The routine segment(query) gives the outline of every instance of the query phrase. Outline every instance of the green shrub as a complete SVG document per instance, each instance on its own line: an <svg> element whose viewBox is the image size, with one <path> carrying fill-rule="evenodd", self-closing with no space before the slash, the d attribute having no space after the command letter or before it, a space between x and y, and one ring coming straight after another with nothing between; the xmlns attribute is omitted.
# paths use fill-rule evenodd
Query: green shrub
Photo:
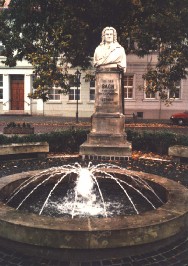
<svg viewBox="0 0 188 266"><path fill-rule="evenodd" d="M169 146L178 145L183 145L188 146L188 137L184 135L173 133L175 132L163 131L153 131L147 130L149 131L143 131L127 130L127 139L132 142L133 151L134 150L140 150L148 152L155 152L161 154L167 154Z"/></svg>
<svg viewBox="0 0 188 266"><path fill-rule="evenodd" d="M79 146L86 140L88 131L84 130L66 130L68 131L63 131L55 132L40 134L32 134L24 136L12 135L14 136L8 137L4 135L0 135L0 144L20 143L29 142L40 142L45 141L49 143L50 152L60 152L71 153L78 152L79 150Z"/></svg>
<svg viewBox="0 0 188 266"><path fill-rule="evenodd" d="M0 135L0 144L20 143L29 142L40 142L44 141L49 142L50 152L54 152L71 153L78 152L81 144L86 141L88 132L90 131L86 130L81 130L83 129L78 130L70 129L70 130L54 132L42 134L33 134L22 136L15 135L11 137L8 137L4 135ZM179 134L179 135L173 132L163 131L153 131L149 130L147 131L131 130L129 129L126 131L127 135L127 140L132 142L133 150L139 150L149 152L155 152L161 154L167 154L169 146L180 144L178 145L184 145L188 146L188 137L184 135Z"/></svg>
<svg viewBox="0 0 188 266"><path fill-rule="evenodd" d="M26 128L31 128L31 125L28 123L23 122L22 124L13 122L9 122L6 126L8 128L13 128L17 127Z"/></svg>

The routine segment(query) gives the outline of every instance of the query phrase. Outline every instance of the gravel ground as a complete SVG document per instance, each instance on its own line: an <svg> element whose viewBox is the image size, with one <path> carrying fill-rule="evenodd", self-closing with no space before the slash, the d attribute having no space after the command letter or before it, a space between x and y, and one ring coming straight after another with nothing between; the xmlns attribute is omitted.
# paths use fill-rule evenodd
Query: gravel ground
<svg viewBox="0 0 188 266"><path fill-rule="evenodd" d="M179 182L185 185L188 185L188 163L183 163L181 164L174 162L169 158L156 156L157 157L152 157L146 154L141 154L140 156L136 156L136 152L134 152L133 158L128 161L120 162L114 162L117 164L127 168L131 170L140 171L146 172L163 176ZM82 164L82 162L78 154L49 154L47 158L43 159L33 158L24 158L18 158L18 155L16 158L12 157L1 157L0 166L0 177L16 173L34 170L40 170L45 169L50 167L54 167L69 163L74 163L76 160Z"/></svg>

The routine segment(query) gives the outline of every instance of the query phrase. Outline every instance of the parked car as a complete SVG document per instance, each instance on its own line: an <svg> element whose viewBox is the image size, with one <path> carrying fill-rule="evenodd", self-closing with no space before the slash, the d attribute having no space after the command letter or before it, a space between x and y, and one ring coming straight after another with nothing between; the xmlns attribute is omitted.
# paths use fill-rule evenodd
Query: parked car
<svg viewBox="0 0 188 266"><path fill-rule="evenodd" d="M186 111L182 113L176 113L171 116L170 119L171 120L173 124L183 125L188 124L188 111Z"/></svg>

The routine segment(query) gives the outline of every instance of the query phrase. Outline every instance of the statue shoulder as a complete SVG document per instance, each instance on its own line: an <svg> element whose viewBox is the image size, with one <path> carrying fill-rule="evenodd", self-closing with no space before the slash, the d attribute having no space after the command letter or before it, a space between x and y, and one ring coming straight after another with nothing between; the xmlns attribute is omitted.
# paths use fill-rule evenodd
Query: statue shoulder
<svg viewBox="0 0 188 266"><path fill-rule="evenodd" d="M123 46L122 46L118 43L119 44L115 47L118 48L119 51L121 51L121 53L125 53L125 50Z"/></svg>
<svg viewBox="0 0 188 266"><path fill-rule="evenodd" d="M104 49L104 45L98 45L95 50L94 55L97 55L103 53Z"/></svg>
<svg viewBox="0 0 188 266"><path fill-rule="evenodd" d="M125 49L117 42L113 44L117 47L115 48L121 48Z"/></svg>
<svg viewBox="0 0 188 266"><path fill-rule="evenodd" d="M99 50L104 48L104 44L99 44L96 48L95 50Z"/></svg>

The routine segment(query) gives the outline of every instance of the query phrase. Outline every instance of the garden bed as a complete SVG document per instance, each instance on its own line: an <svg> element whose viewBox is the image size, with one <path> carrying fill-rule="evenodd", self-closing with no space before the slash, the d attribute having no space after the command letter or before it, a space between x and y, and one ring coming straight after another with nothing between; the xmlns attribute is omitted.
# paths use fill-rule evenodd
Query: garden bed
<svg viewBox="0 0 188 266"><path fill-rule="evenodd" d="M7 124L3 129L3 134L12 134L10 135L19 134L34 134L34 126L33 128L30 124L26 123L21 124L17 123L17 124L13 122L11 122Z"/></svg>

